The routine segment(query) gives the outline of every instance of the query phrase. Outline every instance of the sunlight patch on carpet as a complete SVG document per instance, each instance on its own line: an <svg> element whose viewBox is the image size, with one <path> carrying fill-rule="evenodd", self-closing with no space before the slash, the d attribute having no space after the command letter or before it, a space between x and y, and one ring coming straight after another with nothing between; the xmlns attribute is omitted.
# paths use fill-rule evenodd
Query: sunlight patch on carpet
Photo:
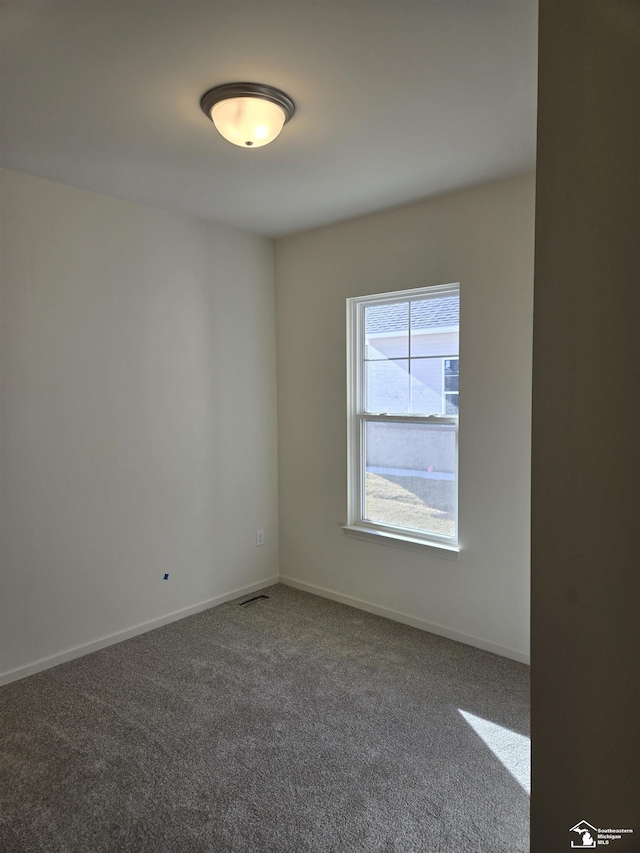
<svg viewBox="0 0 640 853"><path fill-rule="evenodd" d="M468 712L458 709L461 715L525 791L530 794L531 753L530 738L510 730L493 722L476 716Z"/></svg>

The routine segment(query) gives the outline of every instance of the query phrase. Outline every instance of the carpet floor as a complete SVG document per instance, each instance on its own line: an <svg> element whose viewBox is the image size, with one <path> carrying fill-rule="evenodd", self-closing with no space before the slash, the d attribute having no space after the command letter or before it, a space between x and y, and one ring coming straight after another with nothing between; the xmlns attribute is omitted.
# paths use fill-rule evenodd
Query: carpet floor
<svg viewBox="0 0 640 853"><path fill-rule="evenodd" d="M528 669L525 665L278 584L263 591L268 598L242 606L233 601L1 688L0 849L8 853L224 853L228 851L312 852L495 853L528 851Z"/></svg>

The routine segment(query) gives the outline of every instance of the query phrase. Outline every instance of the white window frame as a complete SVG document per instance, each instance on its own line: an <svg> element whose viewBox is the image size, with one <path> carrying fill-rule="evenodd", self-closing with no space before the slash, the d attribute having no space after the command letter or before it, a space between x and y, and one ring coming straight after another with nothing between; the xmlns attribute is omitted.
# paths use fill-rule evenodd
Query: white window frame
<svg viewBox="0 0 640 853"><path fill-rule="evenodd" d="M365 307L383 304L418 301L428 298L460 294L459 282L347 299L347 524L342 527L348 536L419 551L431 551L436 555L459 560L460 546L458 528L458 434L459 416L438 414L426 415L371 413L366 412L364 375L365 335L364 321ZM454 537L367 520L363 517L365 476L364 434L367 423L383 423L448 424L455 426L456 483L455 504L455 533ZM443 358L460 358L459 354L455 355L443 354ZM411 337L409 329L409 358Z"/></svg>

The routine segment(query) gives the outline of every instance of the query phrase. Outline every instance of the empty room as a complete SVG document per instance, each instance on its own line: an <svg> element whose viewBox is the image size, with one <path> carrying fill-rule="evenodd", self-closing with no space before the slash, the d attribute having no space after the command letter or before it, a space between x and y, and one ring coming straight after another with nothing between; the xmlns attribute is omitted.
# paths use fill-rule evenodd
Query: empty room
<svg viewBox="0 0 640 853"><path fill-rule="evenodd" d="M586 536L584 519L572 518L570 488L581 465L545 418L551 360L571 369L554 336L572 313L566 261L552 264L556 199L578 198L560 180L562 109L553 103L557 32L572 25L547 3L548 73L542 64L537 3L530 0L202 1L6 0L2 5L0 386L1 390L0 755L0 848L9 853L161 853L246 851L499 853L587 846L609 825L632 826L627 782L597 815L586 782L562 808L562 774L539 796L541 824L530 839L531 757L530 697L532 554L539 585L539 623L556 624L567 599L548 594L562 553L556 536ZM539 710L541 777L552 758L553 705ZM591 51L587 35L605 30L596 0L577 53ZM587 345L584 330L598 310L586 301L572 353ZM589 736L586 722L563 757L568 765ZM579 632L567 640L566 673L582 647ZM540 642L541 673L556 651ZM627 54L616 50L618 74Z"/></svg>

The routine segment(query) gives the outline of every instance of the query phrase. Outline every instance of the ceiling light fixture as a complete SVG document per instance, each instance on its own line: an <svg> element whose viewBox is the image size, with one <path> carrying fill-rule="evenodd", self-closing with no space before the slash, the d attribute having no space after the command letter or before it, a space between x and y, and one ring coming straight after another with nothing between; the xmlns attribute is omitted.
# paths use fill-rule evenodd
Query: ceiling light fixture
<svg viewBox="0 0 640 853"><path fill-rule="evenodd" d="M295 105L291 98L281 91L268 85L249 83L232 83L218 86L206 92L201 98L200 105L206 116L211 119L219 133L230 142L244 148L255 148L264 146L274 140L295 112Z"/></svg>

